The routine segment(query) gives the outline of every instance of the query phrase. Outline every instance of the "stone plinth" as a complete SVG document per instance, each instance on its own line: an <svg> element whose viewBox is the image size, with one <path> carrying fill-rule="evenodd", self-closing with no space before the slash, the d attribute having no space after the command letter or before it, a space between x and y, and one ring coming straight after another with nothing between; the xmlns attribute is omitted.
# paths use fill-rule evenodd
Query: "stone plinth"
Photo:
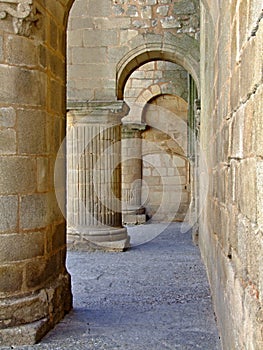
<svg viewBox="0 0 263 350"><path fill-rule="evenodd" d="M67 149L68 169L68 185L67 203L69 243L81 249L88 249L92 247L108 250L122 251L129 247L129 239L126 229L122 227L121 220L121 118L127 113L127 106L122 102L115 102L109 103L103 102L75 104L69 106L68 119Z"/></svg>

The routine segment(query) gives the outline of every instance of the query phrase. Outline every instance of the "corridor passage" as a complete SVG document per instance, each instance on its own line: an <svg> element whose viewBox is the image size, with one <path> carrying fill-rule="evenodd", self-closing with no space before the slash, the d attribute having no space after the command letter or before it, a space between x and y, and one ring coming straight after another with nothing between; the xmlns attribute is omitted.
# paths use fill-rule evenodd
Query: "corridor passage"
<svg viewBox="0 0 263 350"><path fill-rule="evenodd" d="M129 228L129 232L132 236L132 241L139 242L142 235L148 235L148 243L140 244L123 253L85 252L69 252L67 264L72 277L74 300L74 310L52 331L36 346L18 347L14 349L91 349L154 350L177 349L188 350L192 349L217 350L221 348L211 303L209 288L204 267L200 259L199 249L192 243L190 232L180 233L180 224L174 223L167 227L162 224L151 224ZM158 236L150 241L150 236Z"/></svg>

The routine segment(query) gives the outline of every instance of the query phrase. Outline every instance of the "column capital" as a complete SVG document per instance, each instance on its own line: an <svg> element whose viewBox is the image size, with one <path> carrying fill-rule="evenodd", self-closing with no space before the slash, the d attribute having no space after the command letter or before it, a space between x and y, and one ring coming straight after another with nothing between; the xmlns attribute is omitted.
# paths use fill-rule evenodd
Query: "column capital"
<svg viewBox="0 0 263 350"><path fill-rule="evenodd" d="M128 138L141 137L141 132L145 130L147 126L145 123L123 123L122 126L122 138Z"/></svg>
<svg viewBox="0 0 263 350"><path fill-rule="evenodd" d="M89 124L95 123L93 124L120 124L123 117L128 114L129 108L127 104L123 101L93 101L89 102L81 101L68 101L67 106L69 122L71 124L79 123L82 124L90 123Z"/></svg>
<svg viewBox="0 0 263 350"><path fill-rule="evenodd" d="M12 17L13 21L13 26L15 34L26 36L30 36L32 23L38 21L38 16L36 13L36 9L33 5L33 0L0 0L0 20L6 19L8 15Z"/></svg>

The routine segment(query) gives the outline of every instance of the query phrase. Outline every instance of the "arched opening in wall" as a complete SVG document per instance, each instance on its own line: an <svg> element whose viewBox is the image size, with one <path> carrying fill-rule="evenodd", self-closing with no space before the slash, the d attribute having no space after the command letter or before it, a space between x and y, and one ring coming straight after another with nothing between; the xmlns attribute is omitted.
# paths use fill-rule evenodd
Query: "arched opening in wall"
<svg viewBox="0 0 263 350"><path fill-rule="evenodd" d="M148 126L142 134L142 179L143 183L142 196L142 201L148 217L153 222L163 222L184 221L189 210L190 198L190 163L187 158L187 111L188 109L187 102L180 97L166 94L155 97L145 106L143 113L143 119ZM154 121L156 111L158 114L158 123Z"/></svg>
<svg viewBox="0 0 263 350"><path fill-rule="evenodd" d="M68 115L68 131L72 130L72 138L68 144L68 150L83 150L85 155L76 160L73 155L69 161L68 176L68 193L67 208L68 228L71 232L73 240L77 237L86 242L92 237L101 240L101 234L97 230L90 232L90 227L108 225L114 228L120 228L121 198L116 201L116 193L121 194L119 190L111 191L111 188L120 186L120 174L109 170L105 178L105 169L100 173L93 167L99 163L106 154L107 142L102 146L104 152L101 152L101 139L114 141L111 146L121 139L117 125L115 130L108 128L114 113L115 120L126 122L130 117L123 108L123 100L129 104L132 99L124 94L125 86L129 85L130 76L146 63L154 66L151 73L153 74L152 83L142 91L141 84L150 84L144 79L132 79L132 85L136 80L138 85L134 94L140 89L141 93L136 102L141 98L146 102L158 94L172 93L187 99L187 68L197 80L198 74L198 45L194 37L183 35L176 36L171 33L162 36L137 30L130 36L129 25L124 26L110 0L90 7L85 0L77 0L71 10L68 25L67 69L68 75L67 85ZM106 137L95 137L102 128L107 128L111 135ZM177 66L175 76L170 77L171 65ZM121 151L117 149L113 152L116 164ZM185 84L183 88L178 83L179 79L184 80ZM113 165L108 158L104 164ZM127 238L122 230L123 243ZM105 187L105 182L111 185L110 189ZM126 15L126 19L130 21L130 16ZM163 74L162 78L158 77L159 73ZM125 90L132 92L133 88ZM91 147L85 147L90 142ZM125 242L123 248L126 248Z"/></svg>
<svg viewBox="0 0 263 350"><path fill-rule="evenodd" d="M151 219L152 222L167 222L187 220L189 215L189 204L191 200L190 165L188 158L188 141L189 137L188 118L188 105L189 87L187 71L181 66L173 62L162 60L154 60L140 66L130 74L123 89L124 100L130 107L130 112L122 121L125 129L122 152L125 156L125 162L122 166L122 180L123 200L125 207L123 215L124 223L135 224L142 223ZM136 217L134 198L134 192L135 186L137 190L136 203L138 212ZM127 207L132 213L129 218ZM129 136L126 135L130 124ZM126 159L130 153L132 159ZM137 189L141 183L141 191ZM136 164L138 171L134 170Z"/></svg>

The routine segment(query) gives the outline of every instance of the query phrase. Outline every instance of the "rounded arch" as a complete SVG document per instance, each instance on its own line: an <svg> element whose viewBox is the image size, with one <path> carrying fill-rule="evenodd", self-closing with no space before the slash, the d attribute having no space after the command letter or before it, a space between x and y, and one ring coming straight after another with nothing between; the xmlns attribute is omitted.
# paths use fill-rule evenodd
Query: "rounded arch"
<svg viewBox="0 0 263 350"><path fill-rule="evenodd" d="M123 99L124 88L127 80L133 71L140 67L142 65L151 61L158 60L163 60L172 62L180 65L190 73L195 81L199 91L199 43L193 38L187 35L177 36L167 32L164 36L154 35L143 36L142 40L143 44L136 45L138 42L138 38L134 43L134 47L118 62L117 67L116 91L118 99Z"/></svg>
<svg viewBox="0 0 263 350"><path fill-rule="evenodd" d="M163 95L167 95L167 94L179 97L187 103L186 99L184 97L178 87L171 82L165 82L167 83L154 84L145 89L139 94L134 103L131 104L129 114L122 119L123 122L132 122L143 123L142 117L143 111L145 107L148 103L155 98Z"/></svg>
<svg viewBox="0 0 263 350"><path fill-rule="evenodd" d="M167 81L169 82L164 82L153 84L146 89L143 90L138 96L135 101L135 105L136 103L140 103L144 104L149 102L149 101L155 97L166 94L175 95L182 98L183 99L187 102L182 89L179 89L179 87L171 81Z"/></svg>

